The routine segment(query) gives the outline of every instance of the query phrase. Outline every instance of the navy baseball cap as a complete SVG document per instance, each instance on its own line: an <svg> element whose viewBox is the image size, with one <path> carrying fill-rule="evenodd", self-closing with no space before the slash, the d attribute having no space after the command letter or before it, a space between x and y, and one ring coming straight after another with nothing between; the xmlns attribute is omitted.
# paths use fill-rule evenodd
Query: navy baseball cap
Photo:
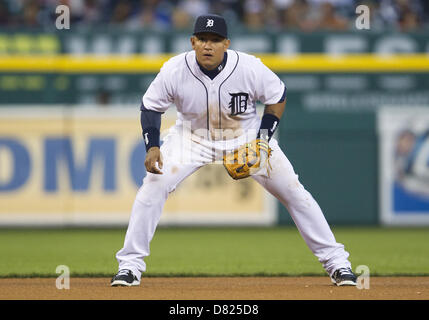
<svg viewBox="0 0 429 320"><path fill-rule="evenodd" d="M193 35L205 32L210 33L214 33L228 39L227 31L227 27L225 19L221 16L213 14L209 14L207 15L202 15L198 17L195 23L194 27L194 31Z"/></svg>

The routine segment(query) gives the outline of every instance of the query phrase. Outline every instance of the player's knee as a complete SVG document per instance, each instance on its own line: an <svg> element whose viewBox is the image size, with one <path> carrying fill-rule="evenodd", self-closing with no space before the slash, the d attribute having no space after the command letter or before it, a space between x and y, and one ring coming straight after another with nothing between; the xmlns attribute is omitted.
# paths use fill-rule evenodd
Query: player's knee
<svg viewBox="0 0 429 320"><path fill-rule="evenodd" d="M144 202L165 201L170 193L176 189L176 185L168 182L161 179L155 178L151 178L147 179L145 178L141 187L138 192L137 197L140 200Z"/></svg>
<svg viewBox="0 0 429 320"><path fill-rule="evenodd" d="M285 184L285 191L284 193L286 197L290 200L294 200L307 198L308 197L308 193L304 186L303 186L297 178L289 180Z"/></svg>
<svg viewBox="0 0 429 320"><path fill-rule="evenodd" d="M142 187L137 194L136 199L142 203L147 206L151 206L155 205L162 204L166 201L168 194L164 188L149 187L151 188Z"/></svg>

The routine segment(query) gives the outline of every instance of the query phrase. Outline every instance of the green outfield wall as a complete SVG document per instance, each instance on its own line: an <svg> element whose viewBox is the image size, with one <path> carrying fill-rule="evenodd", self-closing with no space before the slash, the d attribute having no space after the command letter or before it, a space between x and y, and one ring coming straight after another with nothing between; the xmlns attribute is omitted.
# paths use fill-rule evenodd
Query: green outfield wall
<svg viewBox="0 0 429 320"><path fill-rule="evenodd" d="M0 54L7 54L109 54L151 54L174 53L188 50L190 43L189 39L193 30L184 30L180 32L163 32L146 28L135 30L108 26L101 28L92 27L88 28L74 28L72 25L70 30L57 30L53 28L44 30L17 28L0 28ZM292 30L266 30L256 31L235 27L230 32L231 45L233 49L256 53L275 53L292 55L298 53L325 53L329 54L350 53L423 53L428 51L428 29L422 29L417 32L407 33L391 31L360 30L343 32L299 32Z"/></svg>
<svg viewBox="0 0 429 320"><path fill-rule="evenodd" d="M329 223L336 224L378 224L378 180L377 139L374 113L365 113L353 114L341 112L323 111L311 112L303 110L288 108L285 113L282 120L280 130L280 144L291 162L302 183L318 202L324 212ZM279 223L293 223L285 208L279 204Z"/></svg>

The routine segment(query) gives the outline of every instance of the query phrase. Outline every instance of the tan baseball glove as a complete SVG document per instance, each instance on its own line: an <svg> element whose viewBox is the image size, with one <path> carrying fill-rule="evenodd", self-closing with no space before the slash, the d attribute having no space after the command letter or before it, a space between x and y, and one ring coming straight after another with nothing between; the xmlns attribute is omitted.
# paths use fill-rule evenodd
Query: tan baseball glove
<svg viewBox="0 0 429 320"><path fill-rule="evenodd" d="M224 166L231 177L236 180L246 178L252 175L258 174L263 168L267 168L268 177L271 166L269 162L269 158L272 150L269 146L267 141L260 139L256 139L251 142L245 144L232 152L225 154L223 158L223 162Z"/></svg>

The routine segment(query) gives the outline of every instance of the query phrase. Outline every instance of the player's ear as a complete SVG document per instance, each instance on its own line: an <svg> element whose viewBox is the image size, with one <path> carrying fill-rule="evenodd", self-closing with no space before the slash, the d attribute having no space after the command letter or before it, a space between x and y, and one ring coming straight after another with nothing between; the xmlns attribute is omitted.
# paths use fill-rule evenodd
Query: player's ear
<svg viewBox="0 0 429 320"><path fill-rule="evenodd" d="M229 48L230 44L230 39L225 39L224 42L224 49L227 50Z"/></svg>
<svg viewBox="0 0 429 320"><path fill-rule="evenodd" d="M196 38L195 36L191 36L190 40L191 42L192 48L195 49L195 46L194 48L195 44Z"/></svg>

